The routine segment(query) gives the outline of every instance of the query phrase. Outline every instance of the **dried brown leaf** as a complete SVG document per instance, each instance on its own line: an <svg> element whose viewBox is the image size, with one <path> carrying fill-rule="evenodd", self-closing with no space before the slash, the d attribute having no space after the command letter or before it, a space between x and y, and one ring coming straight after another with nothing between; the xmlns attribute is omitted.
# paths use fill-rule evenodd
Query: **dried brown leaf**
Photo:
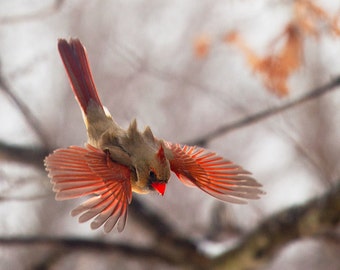
<svg viewBox="0 0 340 270"><path fill-rule="evenodd" d="M237 46L244 54L249 65L250 65L254 72L260 74L265 86L273 93L281 98L289 94L289 90L287 86L287 81L289 77L295 70L301 66L301 60L302 40L298 30L293 24L289 24L280 37L286 37L286 42L280 51L276 54L271 54L263 58L258 57L249 47L243 39L235 32L231 33L226 36L225 40Z"/></svg>
<svg viewBox="0 0 340 270"><path fill-rule="evenodd" d="M207 56L208 55L211 44L211 39L206 35L203 34L199 36L194 40L194 52L197 58L203 58Z"/></svg>
<svg viewBox="0 0 340 270"><path fill-rule="evenodd" d="M332 33L336 35L340 35L340 28L338 24L339 14L333 18L323 9L311 1L309 0L300 0L294 2L294 8L295 22L304 34L313 36L317 38L320 36L321 32L317 25L325 25L327 30Z"/></svg>

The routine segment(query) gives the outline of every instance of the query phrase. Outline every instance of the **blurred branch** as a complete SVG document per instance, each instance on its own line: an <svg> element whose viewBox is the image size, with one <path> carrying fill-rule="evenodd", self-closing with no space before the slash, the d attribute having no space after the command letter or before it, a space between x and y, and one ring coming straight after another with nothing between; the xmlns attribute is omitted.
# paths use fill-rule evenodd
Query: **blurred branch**
<svg viewBox="0 0 340 270"><path fill-rule="evenodd" d="M31 269L36 270L42 270L53 269L52 267L56 264L57 264L59 260L63 259L64 256L69 255L65 249L57 249L59 250L54 250L50 252L47 256L44 256L40 261L33 265L31 265Z"/></svg>
<svg viewBox="0 0 340 270"><path fill-rule="evenodd" d="M138 258L151 258L160 260L164 262L173 263L170 257L160 252L156 249L152 249L141 247L139 247L121 243L111 243L102 241L94 240L89 240L77 238L62 238L42 236L34 236L30 237L0 237L0 245L10 246L21 245L25 245L29 246L34 245L51 245L62 248L67 254L69 250L95 251L104 253L109 253L116 252L116 253L130 257L132 256Z"/></svg>
<svg viewBox="0 0 340 270"><path fill-rule="evenodd" d="M41 19L41 18L50 16L54 13L59 10L64 2L64 0L55 0L54 3L53 2L51 6L48 6L42 9L35 12L20 15L6 16L0 17L0 24L21 23L27 23L27 21L32 20Z"/></svg>
<svg viewBox="0 0 340 270"><path fill-rule="evenodd" d="M218 242L218 239L226 239L232 237L240 237L245 234L245 230L241 226L235 222L236 218L233 211L229 211L225 203L221 201L216 201L210 210L210 213L208 229L205 234L205 238L206 240ZM259 213L259 216L263 216L263 213ZM226 209L227 208L227 212Z"/></svg>
<svg viewBox="0 0 340 270"><path fill-rule="evenodd" d="M28 123L34 131L36 133L43 144L43 145L47 146L49 145L48 140L49 142L48 137L44 130L41 126L38 119L32 114L30 109L26 105L25 103L21 101L19 97L14 94L10 89L10 88L5 81L2 75L2 73L0 73L0 87L12 100L25 118Z"/></svg>
<svg viewBox="0 0 340 270"><path fill-rule="evenodd" d="M235 248L226 252L213 260L213 269L226 269L230 270L237 269L253 269L256 267L261 267L271 259L275 253L287 244L292 241L307 237L317 236L321 234L327 233L331 230L336 229L340 222L340 181L339 179L337 185L330 189L326 194L319 198L314 199L301 206L295 206L282 211L273 215L264 221Z"/></svg>
<svg viewBox="0 0 340 270"><path fill-rule="evenodd" d="M41 169L43 169L43 160L45 156L50 152L47 148L37 147L27 147L8 144L2 141L0 141L0 160L2 160L13 161L35 166Z"/></svg>
<svg viewBox="0 0 340 270"><path fill-rule="evenodd" d="M173 229L170 225L166 223L164 217L159 216L158 214L152 211L143 204L139 199L135 197L132 201L129 210L132 215L138 220L142 223L143 227L148 228L151 233L155 236L158 237L166 235L170 235L174 234L174 230Z"/></svg>
<svg viewBox="0 0 340 270"><path fill-rule="evenodd" d="M208 261L208 259L197 251L195 243L187 237L182 235L174 230L170 223L167 223L165 217L161 216L157 213L144 206L137 198L133 198L131 205L132 215L135 216L136 220L143 225L143 228L148 230L154 237L156 246L154 248L163 253L171 257L171 261L175 264L189 264L197 265L206 264Z"/></svg>
<svg viewBox="0 0 340 270"><path fill-rule="evenodd" d="M232 131L249 125L265 119L275 115L293 107L303 104L305 102L312 100L321 96L322 95L327 93L332 90L336 89L336 87L340 85L340 75L328 83L324 85L314 89L296 98L286 102L278 106L258 112L244 118L227 124L219 127L216 129L205 135L192 140L185 143L191 145L198 145L202 146L206 145L209 141L225 134Z"/></svg>
<svg viewBox="0 0 340 270"><path fill-rule="evenodd" d="M219 103L224 106L228 104L229 107L234 105L230 104L230 99L223 95L216 95L216 89L212 89L208 86L197 81L197 79L187 75L176 74L176 73L162 69L160 69L152 65L148 60L138 56L136 52L124 44L124 46L117 46L119 55L134 69L136 73L133 73L124 79L124 88L126 88L128 84L130 84L138 72L153 76L154 78L168 82L172 82L181 87L186 86L193 87L198 90L203 94L210 97L208 98L213 98L216 103ZM192 72L193 69L202 68L202 65L200 68L196 63L183 69Z"/></svg>
<svg viewBox="0 0 340 270"><path fill-rule="evenodd" d="M5 202L12 201L21 201L21 202L25 201L28 202L26 201L32 202L30 201L44 199L50 195L51 194L42 194L40 195L29 196L23 197L5 196L0 196L0 202L7 201Z"/></svg>
<svg viewBox="0 0 340 270"><path fill-rule="evenodd" d="M321 197L311 200L304 205L291 207L276 214L264 221L252 232L243 238L243 240L235 247L214 258L209 257L199 252L195 244L185 245L180 241L174 241L169 245L165 235L156 240L153 246L147 248L119 243L114 243L104 242L100 240L88 240L73 238L62 238L35 236L26 238L20 237L0 237L0 245L24 245L43 244L57 246L64 249L71 250L92 250L109 253L116 252L128 257L151 258L170 264L188 267L194 269L226 269L230 270L237 269L252 269L263 266L266 263L274 256L276 252L290 242L296 240L306 237L310 237L329 234L332 230L336 229L340 222L340 182Z"/></svg>
<svg viewBox="0 0 340 270"><path fill-rule="evenodd" d="M293 136L292 132L286 132L284 129L280 130L280 136L285 139L293 146L295 150L298 154L302 161L314 171L315 175L318 180L322 185L326 185L327 187L331 187L334 179L330 173L327 173L320 159L322 159L322 156L317 154L313 153L313 148L306 146L303 145L303 141L300 141Z"/></svg>

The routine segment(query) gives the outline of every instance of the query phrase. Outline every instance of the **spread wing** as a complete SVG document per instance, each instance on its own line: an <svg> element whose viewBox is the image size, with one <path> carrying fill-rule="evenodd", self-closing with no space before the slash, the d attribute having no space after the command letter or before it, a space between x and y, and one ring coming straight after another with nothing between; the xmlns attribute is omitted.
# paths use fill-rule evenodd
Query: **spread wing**
<svg viewBox="0 0 340 270"><path fill-rule="evenodd" d="M56 200L65 200L77 198L89 195L96 195L80 205L71 212L72 217L82 213L79 218L79 222L85 222L95 217L91 224L91 229L96 229L104 224L104 228L105 232L110 232L118 221L118 231L123 231L127 217L127 208L132 198L132 193L130 179L130 168L114 162L110 159L109 154L88 144L85 148L76 146L72 146L66 149L59 149L50 155L45 160L45 165L53 184L53 189L56 193Z"/></svg>
<svg viewBox="0 0 340 270"><path fill-rule="evenodd" d="M264 193L260 189L261 185L256 180L251 177L249 173L239 166L219 156L215 153L199 147L176 144L165 142L166 147L171 150L172 156L170 159L170 165L171 169L184 184L191 186L195 186L199 188L214 197L223 201L235 203L246 203L246 199L258 199L259 195Z"/></svg>

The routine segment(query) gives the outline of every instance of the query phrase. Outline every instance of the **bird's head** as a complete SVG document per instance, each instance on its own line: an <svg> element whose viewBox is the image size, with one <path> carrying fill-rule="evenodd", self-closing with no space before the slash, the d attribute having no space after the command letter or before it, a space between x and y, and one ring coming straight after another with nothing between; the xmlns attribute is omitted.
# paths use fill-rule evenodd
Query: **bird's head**
<svg viewBox="0 0 340 270"><path fill-rule="evenodd" d="M144 153L141 153L141 158L138 160L136 160L135 166L137 177L136 182L134 186L136 187L136 192L141 191L145 191L139 193L146 193L155 190L160 194L164 196L166 185L170 177L170 165L169 161L166 157L164 149L163 143L160 143L159 148L155 151L149 151L152 149L144 149Z"/></svg>

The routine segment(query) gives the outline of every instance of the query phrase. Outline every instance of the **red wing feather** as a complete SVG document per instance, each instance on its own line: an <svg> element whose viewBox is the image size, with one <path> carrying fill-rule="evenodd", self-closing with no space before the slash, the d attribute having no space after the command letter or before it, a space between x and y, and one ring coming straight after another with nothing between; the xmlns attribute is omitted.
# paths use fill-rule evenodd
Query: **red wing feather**
<svg viewBox="0 0 340 270"><path fill-rule="evenodd" d="M127 214L127 208L132 198L132 193L130 179L130 169L123 165L111 161L109 155L102 151L88 144L85 148L76 146L72 146L66 149L59 149L45 159L46 168L49 172L49 176L53 185L53 189L56 193L56 200L64 200L82 197L88 195L96 195L83 203L72 211L73 216L83 213L78 220L84 222L95 217L94 221L91 224L91 228L95 229L104 224L104 230L109 233L118 221L118 231L122 231L125 225Z"/></svg>
<svg viewBox="0 0 340 270"><path fill-rule="evenodd" d="M258 199L259 195L264 193L260 189L261 185L256 180L251 177L249 173L239 166L219 156L215 153L199 147L175 144L166 142L166 146L171 150L173 157L170 161L171 170L175 173L182 182L190 186L196 186L202 190L220 200L235 203L246 203L246 199Z"/></svg>

